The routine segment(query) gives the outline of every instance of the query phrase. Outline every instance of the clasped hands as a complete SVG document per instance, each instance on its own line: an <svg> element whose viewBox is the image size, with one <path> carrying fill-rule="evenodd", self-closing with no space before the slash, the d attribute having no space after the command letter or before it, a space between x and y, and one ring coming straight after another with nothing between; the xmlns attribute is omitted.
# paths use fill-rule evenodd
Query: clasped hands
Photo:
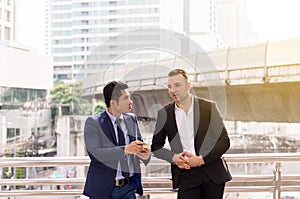
<svg viewBox="0 0 300 199"><path fill-rule="evenodd" d="M127 144L124 149L126 155L127 154L132 154L136 155L141 159L146 160L150 157L151 153L150 152L149 145L143 142L138 140L139 141L135 141L131 142L128 146Z"/></svg>
<svg viewBox="0 0 300 199"><path fill-rule="evenodd" d="M199 167L205 164L204 160L202 156L197 156L191 153L185 151L179 154L174 154L172 158L173 163L175 163L179 168L184 169L189 169L193 167Z"/></svg>

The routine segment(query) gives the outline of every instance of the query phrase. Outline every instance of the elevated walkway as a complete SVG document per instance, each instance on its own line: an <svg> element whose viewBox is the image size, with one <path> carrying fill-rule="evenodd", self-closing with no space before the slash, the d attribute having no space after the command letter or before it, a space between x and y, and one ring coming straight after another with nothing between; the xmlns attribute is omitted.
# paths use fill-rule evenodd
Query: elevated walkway
<svg viewBox="0 0 300 199"><path fill-rule="evenodd" d="M159 106L166 104L170 101L166 87L167 73L173 68L178 67L187 70L190 75L195 95L216 101L223 115L225 120L246 121L271 122L300 122L300 112L298 104L300 97L299 91L300 87L300 38L287 40L270 42L237 48L231 48L205 53L192 55L185 57L176 56L172 58L156 60L144 63L129 64L121 67L114 68L110 68L95 75L90 76L84 81L83 88L83 96L87 98L102 98L102 90L104 85L111 80L120 80L127 83L131 89L134 102L134 111L139 117L151 119L156 116L151 112Z"/></svg>

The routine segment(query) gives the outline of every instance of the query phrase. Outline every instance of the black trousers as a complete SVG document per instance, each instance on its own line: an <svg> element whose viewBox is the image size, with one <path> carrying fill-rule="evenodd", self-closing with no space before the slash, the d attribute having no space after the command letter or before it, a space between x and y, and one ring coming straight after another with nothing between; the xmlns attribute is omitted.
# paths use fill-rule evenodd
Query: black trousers
<svg viewBox="0 0 300 199"><path fill-rule="evenodd" d="M221 184L216 184L210 180L208 176L206 174L201 167L196 167L198 168L192 168L189 170L183 170L182 172L179 180L178 199L222 199L224 191L225 183Z"/></svg>

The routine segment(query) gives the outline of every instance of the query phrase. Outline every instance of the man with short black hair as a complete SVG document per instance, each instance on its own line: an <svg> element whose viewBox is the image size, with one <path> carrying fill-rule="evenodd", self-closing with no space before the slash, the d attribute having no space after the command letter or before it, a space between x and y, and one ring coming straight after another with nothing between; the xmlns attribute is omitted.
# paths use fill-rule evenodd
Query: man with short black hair
<svg viewBox="0 0 300 199"><path fill-rule="evenodd" d="M133 103L130 97L127 85L121 82L112 81L107 84L103 90L104 97L107 108L105 111L87 119L84 128L84 136L86 148L91 160L84 188L84 195L88 196L93 199L136 199L135 193L142 195L143 193L141 181L141 172L139 162L141 159L146 165L150 159L150 151L142 140L138 125L136 116L131 112Z"/></svg>

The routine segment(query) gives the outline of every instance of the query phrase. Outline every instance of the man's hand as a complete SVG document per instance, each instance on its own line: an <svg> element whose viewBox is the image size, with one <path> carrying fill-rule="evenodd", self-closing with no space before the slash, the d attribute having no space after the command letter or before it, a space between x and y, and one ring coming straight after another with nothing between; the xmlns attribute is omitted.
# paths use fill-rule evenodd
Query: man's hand
<svg viewBox="0 0 300 199"><path fill-rule="evenodd" d="M182 155L185 159L186 157L187 164L191 167L199 167L205 164L204 160L202 156L197 156L191 153L187 152L183 152Z"/></svg>
<svg viewBox="0 0 300 199"><path fill-rule="evenodd" d="M143 149L143 147L142 147L144 143L145 142L139 141L135 141L131 142L128 146L127 144L124 148L125 153L130 154L135 154L140 153Z"/></svg>
<svg viewBox="0 0 300 199"><path fill-rule="evenodd" d="M151 154L150 150L147 148L142 149L140 152L139 152L136 154L140 159L145 160L149 159L149 158Z"/></svg>
<svg viewBox="0 0 300 199"><path fill-rule="evenodd" d="M174 154L172 158L173 163L175 163L179 168L184 169L190 169L190 165L188 165L188 159L186 159L183 155L183 153L179 153L181 154Z"/></svg>

